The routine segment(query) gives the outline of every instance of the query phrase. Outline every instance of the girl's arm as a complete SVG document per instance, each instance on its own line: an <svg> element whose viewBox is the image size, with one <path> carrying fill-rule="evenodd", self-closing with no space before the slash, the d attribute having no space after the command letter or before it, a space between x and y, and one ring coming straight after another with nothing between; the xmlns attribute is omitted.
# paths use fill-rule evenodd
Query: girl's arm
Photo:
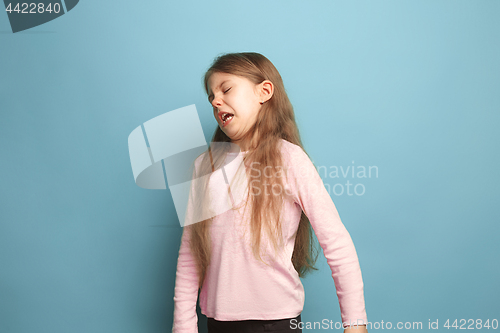
<svg viewBox="0 0 500 333"><path fill-rule="evenodd" d="M366 333L368 332L366 326L367 325L362 325L358 326L348 327L344 329L344 333Z"/></svg>
<svg viewBox="0 0 500 333"><path fill-rule="evenodd" d="M173 333L198 333L198 319L196 311L196 307L198 295L198 281L197 270L194 259L190 251L189 239L190 233L190 226L185 226L183 230L177 265L174 299Z"/></svg>
<svg viewBox="0 0 500 333"><path fill-rule="evenodd" d="M289 182L294 200L302 209L308 218L322 248L332 273L340 306L342 321L347 332L362 332L367 329L363 325L367 323L365 307L362 276L355 247L349 234L342 222L336 208L317 171L310 159L301 147L296 145L287 145L290 147L288 168ZM361 325L356 328L355 326L347 328L347 325Z"/></svg>
<svg viewBox="0 0 500 333"><path fill-rule="evenodd" d="M172 333L198 333L198 319L196 309L199 288L198 283L198 275L195 260L190 249L191 224L183 227L183 230L177 265L174 298L174 309ZM195 167L194 169L186 214L187 216L186 221L191 221L194 212L193 201L194 182L196 175Z"/></svg>

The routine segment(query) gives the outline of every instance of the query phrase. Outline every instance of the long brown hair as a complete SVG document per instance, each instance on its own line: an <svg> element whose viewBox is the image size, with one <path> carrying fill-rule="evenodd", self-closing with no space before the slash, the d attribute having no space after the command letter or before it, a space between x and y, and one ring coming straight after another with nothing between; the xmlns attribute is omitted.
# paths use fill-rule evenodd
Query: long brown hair
<svg viewBox="0 0 500 333"><path fill-rule="evenodd" d="M259 193L266 193L264 187L273 188L273 183L283 188L282 178L273 173L269 178L263 169L269 165L272 171L283 167L280 148L282 139L290 142L303 148L294 114L293 107L286 93L281 76L273 64L264 56L258 53L251 52L220 54L213 62L203 77L203 85L206 93L209 94L208 80L213 73L218 72L236 75L247 79L257 85L268 79L273 83L274 89L272 97L262 105L255 123L244 136L243 141L252 138L249 149L244 157L245 164L252 160L252 167L249 175L252 180L252 189ZM279 251L282 245L282 231L281 210L283 202L283 195L277 195L272 191L272 195L252 195L247 198L252 198L251 212L252 248L255 258L262 261L261 254L261 234L262 228L266 231L275 251ZM314 244L313 231L306 215L302 212L296 236L292 258L293 265L301 278L312 270L318 270L314 266L320 250ZM191 228L190 248L195 258L199 276L199 286L202 286L206 270L210 262L210 224L214 218L210 218L186 227ZM198 175L206 175L218 168L224 159L227 149L210 147L202 160ZM219 142L231 142L230 138L217 126L212 138L212 143Z"/></svg>

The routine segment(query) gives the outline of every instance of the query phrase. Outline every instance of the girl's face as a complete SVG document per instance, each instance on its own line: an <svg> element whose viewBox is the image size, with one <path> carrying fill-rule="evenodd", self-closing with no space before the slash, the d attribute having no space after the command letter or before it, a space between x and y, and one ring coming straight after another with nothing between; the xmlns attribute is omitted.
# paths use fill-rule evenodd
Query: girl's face
<svg viewBox="0 0 500 333"><path fill-rule="evenodd" d="M241 138L254 124L261 106L260 102L265 101L271 97L272 91L272 83L267 80L258 85L256 85L246 78L226 73L215 72L210 77L208 81L209 94L208 99L213 108L214 116L223 132L235 143L239 145L241 150L245 151L246 147L242 146Z"/></svg>

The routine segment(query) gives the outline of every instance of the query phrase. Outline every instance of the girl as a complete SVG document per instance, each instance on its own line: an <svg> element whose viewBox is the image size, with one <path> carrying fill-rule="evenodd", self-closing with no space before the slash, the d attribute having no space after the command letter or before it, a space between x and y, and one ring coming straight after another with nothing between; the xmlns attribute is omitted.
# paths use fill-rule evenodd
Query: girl
<svg viewBox="0 0 500 333"><path fill-rule="evenodd" d="M302 332L301 314L304 303L304 290L300 278L313 269L318 253L313 244L313 230L331 269L339 301L345 332L366 332L366 318L362 277L356 252L349 234L342 223L334 204L313 164L303 149L292 106L287 96L280 74L267 58L257 53L232 53L217 57L204 76L204 88L213 107L213 113L219 125L213 135L211 148L195 160L193 179L208 174L225 165L225 173L233 173L226 160L237 154L223 146L216 150L214 143L231 143L240 148L245 171L249 177L248 191L244 207L237 207L211 218L184 227L180 246L176 276L173 333L198 333L196 306L200 287L200 305L202 313L207 316L208 333L231 332ZM210 191L192 191L187 211L194 211L200 197L207 196ZM207 180L204 189L212 187Z"/></svg>

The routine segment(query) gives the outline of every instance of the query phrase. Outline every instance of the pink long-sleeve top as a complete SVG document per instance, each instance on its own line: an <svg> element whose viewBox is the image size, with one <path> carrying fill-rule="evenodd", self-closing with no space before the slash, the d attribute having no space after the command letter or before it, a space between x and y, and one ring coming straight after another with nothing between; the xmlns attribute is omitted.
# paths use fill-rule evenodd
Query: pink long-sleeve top
<svg viewBox="0 0 500 333"><path fill-rule="evenodd" d="M367 318L365 307L362 276L356 251L350 235L341 221L338 212L315 167L302 148L283 139L281 149L284 169L287 169L287 177L283 178L285 198L283 212L283 235L285 239L284 250L278 258L272 257L273 249L268 243L266 233L262 232L262 247L267 251L263 258L267 265L255 258L251 250L250 204L238 210L231 210L215 217L210 230L212 245L211 263L208 267L200 295L201 312L208 317L223 321L256 319L261 320L283 319L296 317L302 312L305 298L303 286L291 260L297 230L302 210L308 217L331 270L340 307L343 323L366 324ZM196 306L199 290L196 265L190 250L190 224L183 229L177 265L174 304L173 333L198 333ZM197 164L201 161L199 157L195 163L195 175ZM229 173L235 170L225 170Z"/></svg>

